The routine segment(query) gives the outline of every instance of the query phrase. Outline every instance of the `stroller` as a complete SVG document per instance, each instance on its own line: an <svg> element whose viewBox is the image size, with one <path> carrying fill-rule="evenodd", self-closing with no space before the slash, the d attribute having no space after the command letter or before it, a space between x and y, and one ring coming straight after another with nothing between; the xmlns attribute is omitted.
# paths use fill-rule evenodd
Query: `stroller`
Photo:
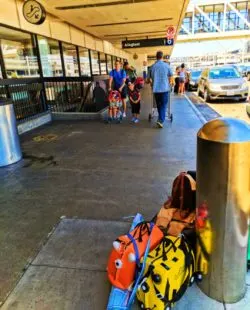
<svg viewBox="0 0 250 310"><path fill-rule="evenodd" d="M122 104L121 99L121 95L119 91L114 90L109 93L109 97L108 98L109 102L108 117L108 121L106 122L111 123L112 121L116 121L117 123L121 123L122 119L122 115L121 108Z"/></svg>

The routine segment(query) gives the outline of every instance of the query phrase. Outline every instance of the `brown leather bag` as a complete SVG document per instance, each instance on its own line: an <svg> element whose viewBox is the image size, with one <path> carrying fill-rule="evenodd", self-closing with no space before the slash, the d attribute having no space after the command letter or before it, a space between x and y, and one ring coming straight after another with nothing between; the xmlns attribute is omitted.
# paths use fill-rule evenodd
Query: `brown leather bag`
<svg viewBox="0 0 250 310"><path fill-rule="evenodd" d="M195 210L196 206L196 182L191 175L185 172L181 172L178 177L174 180L172 188L172 192L171 197L164 205L168 206L170 205L175 208L182 210L183 212L187 212L187 214Z"/></svg>
<svg viewBox="0 0 250 310"><path fill-rule="evenodd" d="M172 195L164 204L164 205L160 210L155 219L156 225L165 233L173 236L177 236L181 234L185 229L194 229L196 213L195 212L195 205L196 183L194 179L188 173L183 172L173 181Z"/></svg>

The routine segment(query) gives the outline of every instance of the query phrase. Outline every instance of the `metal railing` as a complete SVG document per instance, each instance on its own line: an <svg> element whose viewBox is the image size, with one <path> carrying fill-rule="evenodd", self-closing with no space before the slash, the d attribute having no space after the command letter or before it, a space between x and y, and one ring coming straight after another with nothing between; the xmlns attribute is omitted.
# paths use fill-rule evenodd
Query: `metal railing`
<svg viewBox="0 0 250 310"><path fill-rule="evenodd" d="M93 78L87 77L75 77L53 78L44 78L45 91L46 95L46 101L48 109L53 112L97 112L106 107L108 104L107 86L108 78L107 76L94 76Z"/></svg>
<svg viewBox="0 0 250 310"><path fill-rule="evenodd" d="M17 121L24 121L46 111L57 112L97 112L108 106L108 76L104 75L88 77L60 77L42 78L10 79L0 80L0 98L8 98L12 100Z"/></svg>
<svg viewBox="0 0 250 310"><path fill-rule="evenodd" d="M43 85L40 79L27 78L29 79L12 79L0 80L0 98L9 98L13 103L16 117L17 121L21 121L26 120L36 115L47 111L45 98L43 89Z"/></svg>

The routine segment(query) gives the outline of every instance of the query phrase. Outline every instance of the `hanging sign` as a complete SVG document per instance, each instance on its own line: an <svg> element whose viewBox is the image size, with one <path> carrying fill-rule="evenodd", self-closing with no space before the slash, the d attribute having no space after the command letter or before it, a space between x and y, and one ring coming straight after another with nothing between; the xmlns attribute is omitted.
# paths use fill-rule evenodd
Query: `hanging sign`
<svg viewBox="0 0 250 310"><path fill-rule="evenodd" d="M174 26L168 26L167 28L166 35L167 39L174 39L176 32L176 27Z"/></svg>
<svg viewBox="0 0 250 310"><path fill-rule="evenodd" d="M23 7L23 15L26 20L30 23L33 24L38 25L42 24L45 20L46 16L46 12L43 6L38 2L34 0L28 0L24 2Z"/></svg>
<svg viewBox="0 0 250 310"><path fill-rule="evenodd" d="M122 47L123 49L134 48L153 47L158 46L172 46L174 43L174 39L158 38L154 38L152 39L134 40L132 40L122 41Z"/></svg>

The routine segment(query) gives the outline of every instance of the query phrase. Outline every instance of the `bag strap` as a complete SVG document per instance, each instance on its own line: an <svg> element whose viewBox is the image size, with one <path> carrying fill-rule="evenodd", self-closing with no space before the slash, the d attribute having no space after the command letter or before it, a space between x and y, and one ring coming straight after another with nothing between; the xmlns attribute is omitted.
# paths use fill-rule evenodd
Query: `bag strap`
<svg viewBox="0 0 250 310"><path fill-rule="evenodd" d="M131 309L131 307L134 301L136 294L138 286L143 276L144 271L146 267L146 261L150 250L151 236L152 231L154 227L154 223L150 222L150 235L147 244L146 249L144 255L143 261L140 267L141 267L139 273L138 271L137 277L135 280L133 289L129 298L128 305L127 304L128 309Z"/></svg>
<svg viewBox="0 0 250 310"><path fill-rule="evenodd" d="M196 189L196 182L192 176L190 174L186 173L185 176L189 179L192 191L195 191Z"/></svg>
<svg viewBox="0 0 250 310"><path fill-rule="evenodd" d="M137 244L133 236L129 233L127 235L130 240L132 243L135 251L136 261L136 265L139 266L140 262L139 252Z"/></svg>

